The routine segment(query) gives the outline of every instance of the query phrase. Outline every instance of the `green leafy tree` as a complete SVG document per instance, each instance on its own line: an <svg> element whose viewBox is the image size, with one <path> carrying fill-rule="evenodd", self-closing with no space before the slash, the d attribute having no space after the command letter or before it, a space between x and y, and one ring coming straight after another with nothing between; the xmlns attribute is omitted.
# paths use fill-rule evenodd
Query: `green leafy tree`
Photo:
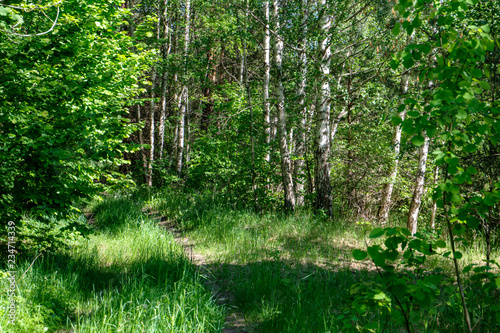
<svg viewBox="0 0 500 333"><path fill-rule="evenodd" d="M57 24L51 33L38 36L19 36L15 34L30 35L32 31L26 24L2 33L0 45L0 167L1 171L0 208L3 219L18 219L21 214L31 212L38 214L53 213L66 214L78 198L87 197L103 189L102 182L110 184L123 180L117 168L123 161L122 154L132 148L122 141L138 128L130 124L124 108L138 90L137 79L141 72L142 56L131 53L131 43L122 28L125 13L120 7L120 1L97 2L84 0L74 0L63 3ZM37 17L31 17L32 24L36 24Z"/></svg>

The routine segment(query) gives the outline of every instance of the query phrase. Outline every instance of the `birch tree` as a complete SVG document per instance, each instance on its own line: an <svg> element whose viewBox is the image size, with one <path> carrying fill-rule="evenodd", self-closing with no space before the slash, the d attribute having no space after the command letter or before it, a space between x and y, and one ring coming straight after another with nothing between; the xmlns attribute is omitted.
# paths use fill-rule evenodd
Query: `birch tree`
<svg viewBox="0 0 500 333"><path fill-rule="evenodd" d="M393 189L398 172L400 148L400 145L402 129L401 125L397 125L394 129L392 144L394 148L394 159L388 181L384 186L380 205L377 215L377 217L382 224L386 223L391 204L391 200ZM399 104L403 105L403 96L408 92L409 78L409 73L407 73L403 75L402 74L399 91ZM403 122L406 114L406 109L404 109L397 114Z"/></svg>
<svg viewBox="0 0 500 333"><path fill-rule="evenodd" d="M160 50L162 58L162 67L161 84L160 82L161 89L160 112L160 118L158 132L159 130L159 159L162 159L164 146L165 123L167 103L167 88L168 82L167 59L171 49L169 39L169 27L167 17L168 0L161 0L160 3L159 15L160 33Z"/></svg>
<svg viewBox="0 0 500 333"><path fill-rule="evenodd" d="M427 159L429 147L429 138L424 133L424 141L423 145L419 148L419 158L416 177L414 191L408 217L407 223L407 227L413 235L417 232L417 224L418 216L422 198L424 191L425 175L426 169Z"/></svg>
<svg viewBox="0 0 500 333"><path fill-rule="evenodd" d="M299 98L300 120L295 138L295 143L294 147L295 151L295 158L293 171L294 175L294 190L296 197L296 204L301 207L304 203L304 179L303 175L305 162L304 161L306 146L307 116L308 112L307 107L305 102L306 96L307 70L308 62L306 46L307 48L307 24L309 11L308 4L308 0L301 0L300 7L300 11L302 14L300 26L300 30L302 34L300 41L300 76L297 94Z"/></svg>
<svg viewBox="0 0 500 333"><path fill-rule="evenodd" d="M279 33L280 29L278 0L273 0L273 14L275 25L275 29L278 34L276 37L276 43L274 44L275 60L276 73L275 84L276 101L278 122L277 125L277 130L281 162L282 179L284 192L284 208L289 211L293 211L295 207L295 198L292 175L292 168L289 150L287 140L287 131L286 120L285 101L283 83L283 69L282 65L284 44L282 36Z"/></svg>
<svg viewBox="0 0 500 333"><path fill-rule="evenodd" d="M331 58L330 41L330 30L332 25L331 18L328 12L327 4L327 0L321 0L319 10L322 14L320 21L320 27L322 35L319 46L320 64L320 78L319 82L320 86L316 112L315 145L315 183L317 196L316 199L316 208L324 210L328 215L332 216L332 202L330 178L330 165L329 161L330 149L330 107L331 103L329 79Z"/></svg>
<svg viewBox="0 0 500 333"><path fill-rule="evenodd" d="M188 104L189 93L187 73L187 64L188 52L190 40L191 0L186 0L185 5L185 19L184 42L184 54L183 75L182 82L183 84L179 98L179 113L176 155L175 169L178 175L180 175L182 171L185 135L185 123Z"/></svg>
<svg viewBox="0 0 500 333"><path fill-rule="evenodd" d="M270 78L270 21L270 17L269 0L264 0L264 14L265 18L264 41L264 66L263 89L263 102L264 124L265 137L266 151L264 158L267 162L270 162L270 158L269 147L271 137L270 116L269 86Z"/></svg>

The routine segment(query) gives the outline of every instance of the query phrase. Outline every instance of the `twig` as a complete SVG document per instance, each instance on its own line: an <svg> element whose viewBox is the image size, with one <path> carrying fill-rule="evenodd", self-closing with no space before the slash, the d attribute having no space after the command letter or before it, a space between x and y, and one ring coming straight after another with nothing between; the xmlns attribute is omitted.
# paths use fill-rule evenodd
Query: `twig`
<svg viewBox="0 0 500 333"><path fill-rule="evenodd" d="M20 278L19 280L23 280L22 279L27 272L33 265L37 258L41 256L44 253L39 253L41 254L38 254L30 265L24 272Z"/></svg>

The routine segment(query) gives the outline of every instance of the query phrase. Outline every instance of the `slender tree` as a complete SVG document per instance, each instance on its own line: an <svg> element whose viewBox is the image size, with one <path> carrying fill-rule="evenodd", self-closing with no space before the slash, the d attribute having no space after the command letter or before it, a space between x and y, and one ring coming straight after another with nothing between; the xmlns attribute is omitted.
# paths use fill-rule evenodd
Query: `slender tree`
<svg viewBox="0 0 500 333"><path fill-rule="evenodd" d="M418 216L422 198L424 192L425 178L427 159L429 147L429 138L424 133L424 144L420 147L419 152L419 158L416 177L413 196L409 211L407 223L407 227L413 235L417 232L417 226Z"/></svg>
<svg viewBox="0 0 500 333"><path fill-rule="evenodd" d="M307 118L308 112L306 102L306 94L307 72L308 61L307 54L307 26L309 10L308 5L308 0L301 0L300 7L301 16L300 30L302 35L300 41L300 76L297 94L299 98L300 120L295 137L295 143L294 147L295 151L295 158L293 171L294 175L294 189L296 197L296 204L301 207L304 203L304 178L303 174L305 173L304 167L305 163L304 158L305 158L307 127Z"/></svg>
<svg viewBox="0 0 500 333"><path fill-rule="evenodd" d="M264 14L265 18L264 41L264 66L263 89L263 102L264 124L265 137L266 151L264 158L267 162L270 162L270 158L269 147L271 139L270 109L269 93L270 73L270 29L270 17L269 0L264 0Z"/></svg>
<svg viewBox="0 0 500 333"><path fill-rule="evenodd" d="M315 150L315 183L317 196L316 199L316 208L323 209L329 216L333 215L330 176L330 165L329 161L330 149L330 109L331 101L329 80L331 56L330 44L331 40L330 31L332 25L331 18L328 12L327 0L321 0L319 10L322 14L320 21L320 26L322 34L319 45L320 65L320 81L319 96L316 111Z"/></svg>
<svg viewBox="0 0 500 333"><path fill-rule="evenodd" d="M186 129L185 127L189 96L189 91L187 73L187 62L190 39L191 8L191 0L185 0L185 19L184 42L184 53L183 76L182 80L183 85L179 97L179 114L177 142L176 155L175 169L178 175L182 173L185 136Z"/></svg>
<svg viewBox="0 0 500 333"><path fill-rule="evenodd" d="M400 145L402 129L401 125L397 125L394 129L392 144L394 148L394 158L388 181L384 186L380 205L377 215L378 220L383 224L387 221L390 208L393 189L397 176L399 163ZM399 91L399 104L402 104L404 96L407 93L409 84L409 73L402 74ZM407 111L404 108L398 115L401 120L404 120Z"/></svg>
<svg viewBox="0 0 500 333"><path fill-rule="evenodd" d="M162 57L161 78L160 87L161 85L160 115L159 128L158 127L159 135L159 159L162 159L164 146L165 126L167 103L167 93L168 79L167 60L171 50L170 43L168 40L169 36L169 25L167 17L168 0L161 0L160 3L159 13L160 35L160 52Z"/></svg>
<svg viewBox="0 0 500 333"><path fill-rule="evenodd" d="M276 85L275 89L277 104L277 114L278 118L277 131L279 139L279 146L281 161L281 166L284 195L284 204L285 210L293 211L295 207L295 198L292 174L292 167L287 140L287 128L286 121L285 100L283 84L283 64L282 66L284 42L281 34L276 35L276 43L274 44L275 60L276 73L275 84ZM277 0L273 0L273 14L275 25L275 30L279 33L280 29L279 5Z"/></svg>

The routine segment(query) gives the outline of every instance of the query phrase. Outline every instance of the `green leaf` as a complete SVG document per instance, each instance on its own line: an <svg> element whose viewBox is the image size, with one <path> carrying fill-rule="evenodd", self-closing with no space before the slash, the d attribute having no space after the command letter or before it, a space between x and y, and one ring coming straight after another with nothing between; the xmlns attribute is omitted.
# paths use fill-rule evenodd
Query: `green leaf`
<svg viewBox="0 0 500 333"><path fill-rule="evenodd" d="M474 153L477 149L478 147L476 145L472 144L468 144L463 148L466 152L470 153Z"/></svg>
<svg viewBox="0 0 500 333"><path fill-rule="evenodd" d="M366 258L367 256L367 252L358 249L354 249L352 253L353 253L353 257L357 260L362 260Z"/></svg>
<svg viewBox="0 0 500 333"><path fill-rule="evenodd" d="M391 119L391 123L395 126L397 126L403 122L403 120L398 116L393 116Z"/></svg>
<svg viewBox="0 0 500 333"><path fill-rule="evenodd" d="M454 254L454 258L457 259L461 259L463 256L461 252L457 251L455 251Z"/></svg>
<svg viewBox="0 0 500 333"><path fill-rule="evenodd" d="M6 7L4 7L0 5L0 15L3 16L9 16L9 14L13 11L10 8Z"/></svg>
<svg viewBox="0 0 500 333"><path fill-rule="evenodd" d="M378 292L380 293L375 294L373 297L374 300L378 300L388 302L390 302L390 298L383 292Z"/></svg>
<svg viewBox="0 0 500 333"><path fill-rule="evenodd" d="M409 57L410 58L406 58L403 62L404 67L408 69L414 66L414 62L413 58Z"/></svg>
<svg viewBox="0 0 500 333"><path fill-rule="evenodd" d="M415 135L411 140L412 143L417 147L418 147L422 146L425 142L425 140L423 136L421 135Z"/></svg>
<svg viewBox="0 0 500 333"><path fill-rule="evenodd" d="M473 69L472 72L473 77L478 78L478 79L482 77L483 76L483 72L479 69Z"/></svg>
<svg viewBox="0 0 500 333"><path fill-rule="evenodd" d="M457 119L462 120L466 119L468 115L466 111L463 109L461 108L457 110L457 114L456 117Z"/></svg>
<svg viewBox="0 0 500 333"><path fill-rule="evenodd" d="M416 250L420 250L422 243L419 239L415 239L413 240L407 245L411 248Z"/></svg>
<svg viewBox="0 0 500 333"><path fill-rule="evenodd" d="M393 35L396 36L400 33L400 23L398 23L400 22L396 23L392 31Z"/></svg>
<svg viewBox="0 0 500 333"><path fill-rule="evenodd" d="M490 84L488 82L484 81L479 81L479 84L482 89L486 90L490 90L491 88Z"/></svg>
<svg viewBox="0 0 500 333"><path fill-rule="evenodd" d="M467 219L467 225L469 228L476 229L479 227L480 222L477 218L473 216L469 216Z"/></svg>
<svg viewBox="0 0 500 333"><path fill-rule="evenodd" d="M440 248L446 248L446 242L442 240L437 240L439 241L436 241L435 245Z"/></svg>
<svg viewBox="0 0 500 333"><path fill-rule="evenodd" d="M383 228L374 228L371 232L369 236L369 238L377 238L383 235L384 235L385 231Z"/></svg>

